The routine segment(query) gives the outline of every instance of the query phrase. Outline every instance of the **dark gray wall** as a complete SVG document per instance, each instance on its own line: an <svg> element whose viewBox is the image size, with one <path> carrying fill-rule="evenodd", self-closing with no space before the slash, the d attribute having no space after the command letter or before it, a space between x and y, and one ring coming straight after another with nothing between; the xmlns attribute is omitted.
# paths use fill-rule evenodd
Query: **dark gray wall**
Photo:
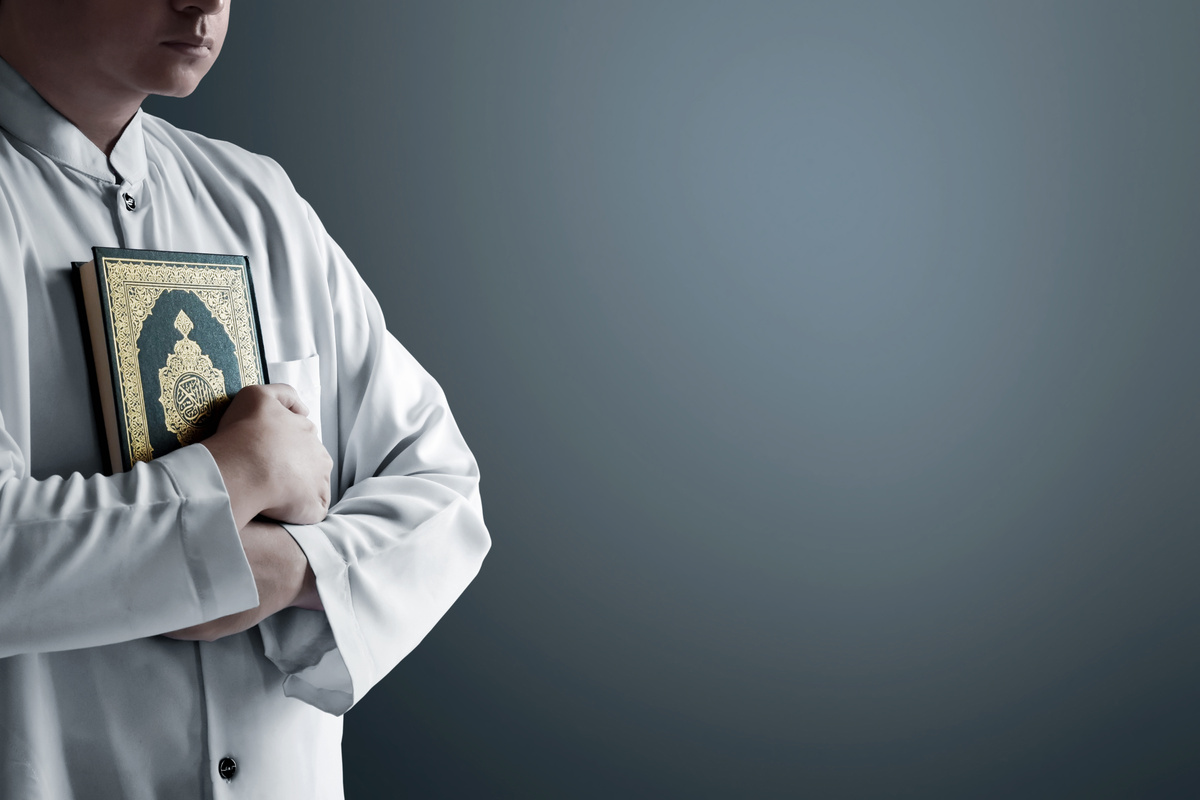
<svg viewBox="0 0 1200 800"><path fill-rule="evenodd" d="M698 0L327 3L237 1L224 60L191 100L151 102L156 114L279 159L377 293L396 334L441 381L479 458L494 549L479 578L431 636L348 716L345 749L349 797L1019 797L1188 796L1200 782L1200 617L1197 613L1200 288L1200 4L1192 2L702 2Z"/></svg>

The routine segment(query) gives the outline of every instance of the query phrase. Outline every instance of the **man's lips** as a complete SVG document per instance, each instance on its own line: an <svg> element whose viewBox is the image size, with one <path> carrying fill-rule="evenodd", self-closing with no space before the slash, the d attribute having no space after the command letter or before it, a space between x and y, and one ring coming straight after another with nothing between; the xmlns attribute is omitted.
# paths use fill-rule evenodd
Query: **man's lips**
<svg viewBox="0 0 1200 800"><path fill-rule="evenodd" d="M195 57L206 57L210 55L214 43L212 38L206 37L187 37L168 41L162 43L163 45L171 48L183 54Z"/></svg>

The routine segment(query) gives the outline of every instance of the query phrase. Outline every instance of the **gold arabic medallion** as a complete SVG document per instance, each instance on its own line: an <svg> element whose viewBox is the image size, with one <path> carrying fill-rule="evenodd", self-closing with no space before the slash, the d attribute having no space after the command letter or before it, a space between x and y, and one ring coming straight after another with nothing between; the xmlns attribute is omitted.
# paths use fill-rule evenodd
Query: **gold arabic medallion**
<svg viewBox="0 0 1200 800"><path fill-rule="evenodd" d="M176 342L173 352L167 357L165 366L159 370L160 394L159 400L164 410L166 428L175 434L181 445L187 445L201 440L209 435L211 423L218 417L217 413L228 400L223 372L215 367L209 357L203 354L199 344L188 338L195 325L181 309L175 320L175 328L183 334L183 338Z"/></svg>

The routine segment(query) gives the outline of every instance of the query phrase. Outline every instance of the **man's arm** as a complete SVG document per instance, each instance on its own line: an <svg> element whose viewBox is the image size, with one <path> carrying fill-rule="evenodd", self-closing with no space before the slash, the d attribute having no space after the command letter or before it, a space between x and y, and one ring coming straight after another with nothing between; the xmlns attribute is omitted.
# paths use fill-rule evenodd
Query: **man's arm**
<svg viewBox="0 0 1200 800"><path fill-rule="evenodd" d="M386 329L380 307L348 260L308 209L313 238L305 250L321 269L290 272L287 281L311 281L301 288L306 297L326 297L332 307L332 325L322 318L313 319L317 335L331 337L319 346L326 443L336 455L334 501L327 518L313 525L285 525L304 551L313 570L324 611L318 613L290 607L260 623L266 655L286 674L284 692L332 713L343 713L418 644L476 575L491 542L481 512L476 462L458 430L440 387Z"/></svg>
<svg viewBox="0 0 1200 800"><path fill-rule="evenodd" d="M310 522L323 518L328 497L328 460L289 387L272 386L243 389L230 405L214 448L192 445L119 475L39 479L25 477L24 458L0 421L0 658L26 652L44 652L110 644L187 627L260 606L255 586L270 568L257 527L248 532L255 543L249 564L236 524L265 510L291 520Z"/></svg>
<svg viewBox="0 0 1200 800"><path fill-rule="evenodd" d="M292 607L318 611L323 610L317 588L315 575L303 551L285 528L276 523L264 520L253 520L240 531L241 541L252 570L259 600L258 606L191 627L168 633L168 637L184 640L211 641L247 630L279 611Z"/></svg>
<svg viewBox="0 0 1200 800"><path fill-rule="evenodd" d="M210 641L248 629L283 608L294 607L321 610L314 575L301 548L279 524L266 520L253 520L258 513L300 524L321 521L327 512L330 495L329 477L333 462L315 434L315 425L307 419L308 410L290 386L276 384L239 393L239 402L229 407L214 435L202 443L212 454L230 491L231 506L246 556L254 576L259 602L255 607L167 634L173 638ZM278 497L270 492L276 486L290 492Z"/></svg>

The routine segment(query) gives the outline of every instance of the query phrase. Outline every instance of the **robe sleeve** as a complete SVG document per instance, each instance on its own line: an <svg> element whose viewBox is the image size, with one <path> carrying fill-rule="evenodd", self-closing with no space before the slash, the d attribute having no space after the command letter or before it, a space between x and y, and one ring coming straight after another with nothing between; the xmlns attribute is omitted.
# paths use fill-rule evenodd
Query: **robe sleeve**
<svg viewBox="0 0 1200 800"><path fill-rule="evenodd" d="M257 606L255 583L239 539L219 470L208 451L200 445L189 446L116 476L29 478L19 446L6 431L0 415L0 657L108 645L183 628Z"/></svg>
<svg viewBox="0 0 1200 800"><path fill-rule="evenodd" d="M257 606L258 600L254 579L240 541L221 475L210 453L201 445L186 447L116 476L32 478L29 473L29 439L19 433L31 402L53 402L53 398L29 398L28 374L39 366L28 363L28 324L21 272L10 262L0 266L0 342L0 448L0 658L113 644L184 628ZM0 187L0 251L20 252L8 182Z"/></svg>
<svg viewBox="0 0 1200 800"><path fill-rule="evenodd" d="M334 353L319 353L323 374L334 372L337 398L322 400L336 405L335 501L325 521L309 526L284 525L306 554L314 571L324 612L289 608L259 623L267 657L285 673L284 692L332 714L343 714L420 642L476 575L491 542L482 517L477 464L458 430L441 388L386 329L380 306L343 253L308 207L317 255L323 264L333 311Z"/></svg>

